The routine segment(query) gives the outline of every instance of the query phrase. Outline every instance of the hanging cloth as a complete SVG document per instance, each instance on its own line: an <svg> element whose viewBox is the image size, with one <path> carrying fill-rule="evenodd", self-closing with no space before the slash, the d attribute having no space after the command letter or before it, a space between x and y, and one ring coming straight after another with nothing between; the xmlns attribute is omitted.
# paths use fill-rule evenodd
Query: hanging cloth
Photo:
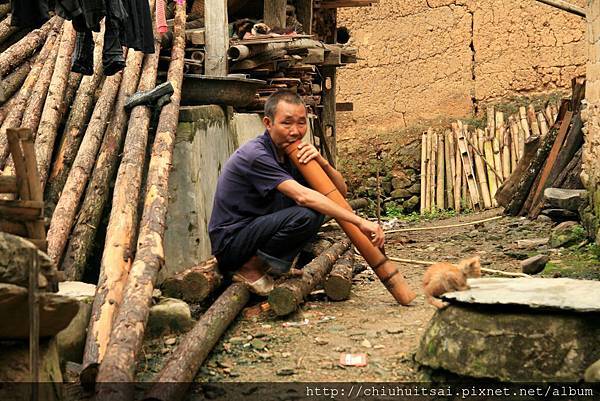
<svg viewBox="0 0 600 401"><path fill-rule="evenodd" d="M49 10L47 0L10 0L11 8L11 25L15 27L24 28L38 28L50 18L48 12Z"/></svg>
<svg viewBox="0 0 600 401"><path fill-rule="evenodd" d="M156 16L156 20L157 32L160 34L166 33L168 30L165 13L165 5L163 0L157 0L155 4L156 6L156 10L155 14Z"/></svg>
<svg viewBox="0 0 600 401"><path fill-rule="evenodd" d="M154 53L155 48L154 41L154 33L153 26L149 4L147 0L122 0L123 5L126 10L128 17L123 27L125 35L125 45L130 48L140 51L146 54Z"/></svg>

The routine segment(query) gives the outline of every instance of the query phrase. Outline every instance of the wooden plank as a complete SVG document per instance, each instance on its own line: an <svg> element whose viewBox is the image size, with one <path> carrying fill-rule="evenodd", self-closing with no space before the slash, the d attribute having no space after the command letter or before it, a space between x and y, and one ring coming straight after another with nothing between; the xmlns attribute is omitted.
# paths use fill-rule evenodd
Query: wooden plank
<svg viewBox="0 0 600 401"><path fill-rule="evenodd" d="M27 237L28 233L25 224L21 222L17 222L0 220L0 232L3 232L23 237Z"/></svg>
<svg viewBox="0 0 600 401"><path fill-rule="evenodd" d="M330 164L335 167L337 164L337 149L336 116L336 67L322 67L321 72L323 83L322 87L323 91L322 96L322 101L323 109L321 113L321 128L331 154Z"/></svg>
<svg viewBox="0 0 600 401"><path fill-rule="evenodd" d="M541 209L542 198L544 189L548 187L556 177L557 173L551 178L551 173L556 162L568 132L573 115L571 111L567 111L561 125L556 138L540 174L540 181L533 194L531 208L529 215L536 218Z"/></svg>
<svg viewBox="0 0 600 401"><path fill-rule="evenodd" d="M27 172L24 157L21 150L20 141L19 129L8 128L6 132L10 152L12 156L17 182L18 193L22 200L29 200L30 198L29 186L27 182Z"/></svg>
<svg viewBox="0 0 600 401"><path fill-rule="evenodd" d="M17 184L17 180L15 176L0 176L0 193L17 193L18 191Z"/></svg>
<svg viewBox="0 0 600 401"><path fill-rule="evenodd" d="M227 10L227 0L204 0L206 13L205 18L205 46L206 50L205 69L205 74L215 76L227 76L227 51L229 47L228 23Z"/></svg>
<svg viewBox="0 0 600 401"><path fill-rule="evenodd" d="M268 26L272 28L274 27L285 28L286 24L286 10L285 12L287 1L285 0L264 0L264 13L263 17L264 21Z"/></svg>
<svg viewBox="0 0 600 401"><path fill-rule="evenodd" d="M471 200L472 205L475 210L481 209L479 191L478 191L474 173L472 167L472 159L468 150L467 143L462 129L457 132L457 141L462 163L463 169L463 173L466 179L468 189Z"/></svg>

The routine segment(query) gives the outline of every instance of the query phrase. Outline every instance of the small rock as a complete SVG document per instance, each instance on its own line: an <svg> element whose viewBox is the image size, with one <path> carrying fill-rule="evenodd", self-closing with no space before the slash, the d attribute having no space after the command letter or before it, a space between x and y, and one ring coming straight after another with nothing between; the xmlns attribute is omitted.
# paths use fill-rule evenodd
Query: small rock
<svg viewBox="0 0 600 401"><path fill-rule="evenodd" d="M170 330L176 332L183 332L188 330L194 324L188 304L178 299L170 298L163 298L159 303L151 307L147 325L150 335L160 335L166 330Z"/></svg>
<svg viewBox="0 0 600 401"><path fill-rule="evenodd" d="M169 353L171 350L168 348L163 348L162 347L161 352L163 355Z"/></svg>
<svg viewBox="0 0 600 401"><path fill-rule="evenodd" d="M281 355L283 358L287 358L291 356L291 353L289 352L282 352Z"/></svg>
<svg viewBox="0 0 600 401"><path fill-rule="evenodd" d="M164 342L165 345L172 345L176 344L177 340L175 337L172 337L165 339Z"/></svg>
<svg viewBox="0 0 600 401"><path fill-rule="evenodd" d="M240 337L231 337L228 341L232 344L239 344L244 342L245 340L244 338Z"/></svg>
<svg viewBox="0 0 600 401"><path fill-rule="evenodd" d="M546 255L537 255L532 257L525 260L521 261L521 269L523 273L530 274L537 274L544 270L545 266L550 258Z"/></svg>
<svg viewBox="0 0 600 401"><path fill-rule="evenodd" d="M377 345L376 345L372 348L377 349L383 349L386 347L380 344Z"/></svg>
<svg viewBox="0 0 600 401"><path fill-rule="evenodd" d="M316 337L314 341L316 345L326 345L330 342L326 340L318 337Z"/></svg>
<svg viewBox="0 0 600 401"><path fill-rule="evenodd" d="M296 374L295 369L291 368L281 368L276 371L276 375L281 376L290 376Z"/></svg>
<svg viewBox="0 0 600 401"><path fill-rule="evenodd" d="M411 198L413 195L406 189L394 189L396 190L392 191L390 195L392 199L398 199Z"/></svg>
<svg viewBox="0 0 600 401"><path fill-rule="evenodd" d="M576 213L586 200L587 190L580 190L556 188L548 188L544 190L544 199L551 207L559 209L565 209Z"/></svg>
<svg viewBox="0 0 600 401"><path fill-rule="evenodd" d="M551 218L548 216L541 214L537 217L537 219L535 220L542 222L548 223L553 222L552 218Z"/></svg>
<svg viewBox="0 0 600 401"><path fill-rule="evenodd" d="M394 177L391 182L391 184L394 189L395 190L408 188L409 187L413 184L409 177L405 176L400 176L402 177Z"/></svg>
<svg viewBox="0 0 600 401"><path fill-rule="evenodd" d="M366 339L364 340L359 344L362 346L366 348L371 348L372 346L370 341Z"/></svg>
<svg viewBox="0 0 600 401"><path fill-rule="evenodd" d="M420 197L414 195L402 203L402 207L406 212L410 212L414 211L417 206L420 202Z"/></svg>
<svg viewBox="0 0 600 401"><path fill-rule="evenodd" d="M535 249L542 246L547 245L549 241L549 238L535 238L533 239L528 239L518 240L517 243L517 248L522 249Z"/></svg>

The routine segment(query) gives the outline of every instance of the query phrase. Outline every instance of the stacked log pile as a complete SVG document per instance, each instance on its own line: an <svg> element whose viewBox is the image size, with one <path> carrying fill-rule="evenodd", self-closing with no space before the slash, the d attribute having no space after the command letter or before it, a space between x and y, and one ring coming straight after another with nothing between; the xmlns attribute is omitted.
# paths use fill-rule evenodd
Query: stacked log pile
<svg viewBox="0 0 600 401"><path fill-rule="evenodd" d="M497 207L501 204L497 197L498 190L513 174L522 174L524 161L528 159L538 143L552 133L560 124L560 104L547 103L543 109L536 111L533 105L519 107L519 111L509 115L490 106L487 110L487 120L484 126L472 126L462 121L452 122L451 127L441 132L437 132L431 128L422 134L421 153L421 214L443 209L464 210L482 210Z"/></svg>

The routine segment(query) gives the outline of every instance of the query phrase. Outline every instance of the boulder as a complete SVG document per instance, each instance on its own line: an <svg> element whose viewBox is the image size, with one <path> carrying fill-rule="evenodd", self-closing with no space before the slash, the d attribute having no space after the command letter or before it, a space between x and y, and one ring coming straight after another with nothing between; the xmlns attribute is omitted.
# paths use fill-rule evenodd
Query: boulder
<svg viewBox="0 0 600 401"><path fill-rule="evenodd" d="M550 243L549 243L552 248L567 247L580 243L586 239L586 233L582 226L576 223L571 221L567 221L558 225L552 232L550 238Z"/></svg>
<svg viewBox="0 0 600 401"><path fill-rule="evenodd" d="M416 183L408 188L408 190L411 194L416 195L420 195L420 191L421 191L420 187L420 183Z"/></svg>
<svg viewBox="0 0 600 401"><path fill-rule="evenodd" d="M56 335L61 364L65 365L67 361L79 363L82 362L83 353L87 332L96 286L88 283L73 281L68 281L59 283L59 295L67 296L76 299L79 303L79 310L76 316L66 328Z"/></svg>
<svg viewBox="0 0 600 401"><path fill-rule="evenodd" d="M544 190L544 199L548 205L552 208L569 210L569 211L577 213L579 209L587 200L587 191L585 190L554 188L548 188Z"/></svg>
<svg viewBox="0 0 600 401"><path fill-rule="evenodd" d="M537 274L543 271L550 258L546 255L536 255L520 262L522 272L526 274L531 274L529 275Z"/></svg>
<svg viewBox="0 0 600 401"><path fill-rule="evenodd" d="M30 400L31 387L23 382L30 382L29 359L28 343L24 341L15 341L7 342L0 342L0 384L0 400ZM60 367L57 344L54 338L40 340L40 367L39 371L40 383L38 387L39 391L39 400L46 401L63 400L62 385L63 379Z"/></svg>
<svg viewBox="0 0 600 401"><path fill-rule="evenodd" d="M41 288L49 287L47 289L56 292L59 275L60 275L50 258L46 253L42 252L31 242L21 237L2 232L0 232L0 283L12 284L25 287L28 287L29 274L31 263L29 251L34 248L38 254L39 269L40 273L39 283Z"/></svg>
<svg viewBox="0 0 600 401"><path fill-rule="evenodd" d="M412 196L407 200L403 202L402 206L405 211L411 213L409 212L415 211L417 207L420 203L420 198L417 196Z"/></svg>
<svg viewBox="0 0 600 401"><path fill-rule="evenodd" d="M24 339L29 337L28 288L20 287L15 285L0 283L0 320L2 323L0 326L0 339ZM39 312L40 316L40 337L53 336L68 326L79 310L79 303L76 299L52 293L44 292L40 292L39 296L40 308Z"/></svg>
<svg viewBox="0 0 600 401"><path fill-rule="evenodd" d="M391 182L392 186L394 190L399 189L404 189L409 187L414 184L413 183L409 176L404 175L394 177Z"/></svg>
<svg viewBox="0 0 600 401"><path fill-rule="evenodd" d="M398 199L409 198L412 196L410 192L408 190L404 189L394 189L396 190L392 191L390 195L392 199Z"/></svg>
<svg viewBox="0 0 600 401"><path fill-rule="evenodd" d="M415 358L417 362L434 369L443 369L460 375L478 378L488 378L504 381L540 382L545 381L567 381L576 382L583 378L585 369L600 357L600 347L597 340L600 336L600 320L583 313L555 313L524 308L516 309L497 307L488 311L479 304L471 307L452 305L435 313L421 340Z"/></svg>
<svg viewBox="0 0 600 401"><path fill-rule="evenodd" d="M162 298L159 303L151 307L149 314L149 318L147 327L148 331L151 336L161 336L165 331L178 332L184 332L190 329L194 324L188 304L181 300L173 298Z"/></svg>
<svg viewBox="0 0 600 401"><path fill-rule="evenodd" d="M554 221L563 221L577 219L578 217L578 213L574 212L564 209L548 208L550 209L545 209L540 212L545 215Z"/></svg>

